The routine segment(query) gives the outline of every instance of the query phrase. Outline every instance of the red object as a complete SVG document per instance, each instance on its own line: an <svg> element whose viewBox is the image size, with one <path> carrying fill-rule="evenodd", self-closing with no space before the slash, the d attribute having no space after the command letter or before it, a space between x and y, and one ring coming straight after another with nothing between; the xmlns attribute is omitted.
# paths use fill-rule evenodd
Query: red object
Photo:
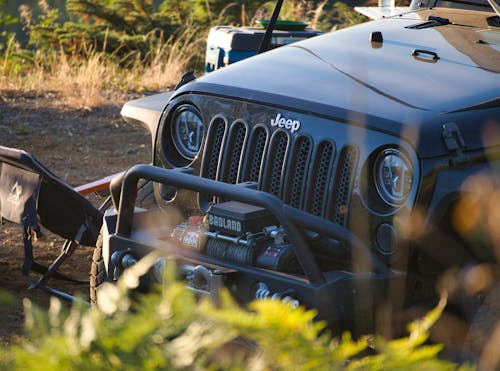
<svg viewBox="0 0 500 371"><path fill-rule="evenodd" d="M202 223L204 219L204 216L190 216L188 220L189 225L196 225Z"/></svg>
<svg viewBox="0 0 500 371"><path fill-rule="evenodd" d="M122 174L125 172L121 172L106 177L88 184L82 185L74 188L77 192L83 195L91 193L109 189L109 185L112 179L117 176Z"/></svg>

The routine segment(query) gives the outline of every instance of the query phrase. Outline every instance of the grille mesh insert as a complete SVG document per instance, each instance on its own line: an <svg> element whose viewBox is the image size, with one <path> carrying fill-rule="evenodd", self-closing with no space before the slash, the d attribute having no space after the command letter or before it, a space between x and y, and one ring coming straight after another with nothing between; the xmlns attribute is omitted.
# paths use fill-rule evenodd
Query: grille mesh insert
<svg viewBox="0 0 500 371"><path fill-rule="evenodd" d="M237 183L238 172L240 167L240 160L246 134L247 130L245 124L241 122L236 122L231 127L229 133L229 138L226 145L223 149L224 154L222 159L223 163L223 170L219 180L233 184Z"/></svg>
<svg viewBox="0 0 500 371"><path fill-rule="evenodd" d="M258 183L262 160L265 150L267 142L268 134L266 129L262 126L258 126L251 132L246 151L246 162L244 163L243 174L241 181L245 182L249 181Z"/></svg>
<svg viewBox="0 0 500 371"><path fill-rule="evenodd" d="M329 219L342 225L346 225L348 208L354 177L354 170L356 169L359 156L359 150L354 146L348 145L343 148L340 155L336 177L336 181L334 189L334 195L332 212Z"/></svg>
<svg viewBox="0 0 500 371"><path fill-rule="evenodd" d="M216 179L218 167L222 144L224 139L225 130L226 126L224 120L220 118L216 118L211 124L207 136L206 141L206 145L204 162L202 170L202 176L206 178L212 179Z"/></svg>
<svg viewBox="0 0 500 371"><path fill-rule="evenodd" d="M282 179L285 157L288 144L288 135L283 131L277 131L271 140L267 165L264 179L263 180L263 190L274 195L279 196L280 194L280 187L282 183Z"/></svg>
<svg viewBox="0 0 500 371"><path fill-rule="evenodd" d="M312 144L311 139L305 136L301 136L297 138L291 157L289 168L290 177L289 189L285 198L285 202L291 206L297 208L301 208L306 189L305 185L308 169L308 164L311 152Z"/></svg>
<svg viewBox="0 0 500 371"><path fill-rule="evenodd" d="M312 177L312 181L313 183L311 200L309 208L309 212L315 215L321 216L323 213L323 209L326 202L328 183L329 181L335 153L334 145L330 142L321 142L318 148L315 159Z"/></svg>

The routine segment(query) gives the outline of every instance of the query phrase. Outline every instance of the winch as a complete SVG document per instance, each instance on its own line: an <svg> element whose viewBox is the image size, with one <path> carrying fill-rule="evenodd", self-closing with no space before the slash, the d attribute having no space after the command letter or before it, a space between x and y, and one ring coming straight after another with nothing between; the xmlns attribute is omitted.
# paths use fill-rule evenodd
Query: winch
<svg viewBox="0 0 500 371"><path fill-rule="evenodd" d="M185 222L179 225L173 230L171 237L184 248L188 248L222 260L274 270L285 272L297 272L299 268L291 245L287 243L283 229L277 225L277 220L267 209L252 205L234 201L227 201L211 206L206 216L197 216L191 217Z"/></svg>

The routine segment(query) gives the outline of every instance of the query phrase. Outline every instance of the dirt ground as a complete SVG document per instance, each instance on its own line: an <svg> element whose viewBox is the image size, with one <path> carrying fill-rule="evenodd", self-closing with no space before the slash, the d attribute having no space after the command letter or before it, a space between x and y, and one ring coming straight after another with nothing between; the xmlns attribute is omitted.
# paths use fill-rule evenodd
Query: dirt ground
<svg viewBox="0 0 500 371"><path fill-rule="evenodd" d="M55 93L39 94L14 91L0 91L0 145L22 149L31 153L56 174L72 185L76 186L90 182L126 169L135 164L150 162L151 154L149 133L142 127L126 123L121 119L120 110L123 102L94 108L82 107L70 107L63 105ZM21 231L18 225L7 223L0 227L0 292L7 292L11 298L10 303L0 301L0 344L8 344L23 333L24 314L23 309L23 298L27 298L45 308L49 302L49 296L40 290L28 290L28 285L40 276L31 272L29 277L24 277L20 271L24 256ZM63 240L49 233L45 233L45 238L34 243L34 259L46 266L59 254ZM83 279L87 279L91 260L92 248L82 247L63 265L62 272ZM80 292L84 297L88 298L88 285L70 283L58 280L50 280L51 286L60 290L72 293ZM126 100L137 97L132 95Z"/></svg>

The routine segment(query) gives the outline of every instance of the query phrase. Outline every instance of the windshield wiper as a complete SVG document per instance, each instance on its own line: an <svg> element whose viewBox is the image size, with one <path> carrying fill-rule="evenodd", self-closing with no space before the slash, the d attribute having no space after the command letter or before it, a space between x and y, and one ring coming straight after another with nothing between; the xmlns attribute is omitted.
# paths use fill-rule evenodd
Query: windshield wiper
<svg viewBox="0 0 500 371"><path fill-rule="evenodd" d="M406 26L405 28L412 29L422 29L440 26L444 25L453 24L448 18L439 17L437 16L429 15L426 21L422 23L418 23L413 25Z"/></svg>
<svg viewBox="0 0 500 371"><path fill-rule="evenodd" d="M405 28L410 29L422 29L441 26L446 25L452 25L466 27L476 27L474 26L465 24L461 24L453 22L452 22L447 18L431 15L427 16L427 21L407 26L405 26Z"/></svg>

